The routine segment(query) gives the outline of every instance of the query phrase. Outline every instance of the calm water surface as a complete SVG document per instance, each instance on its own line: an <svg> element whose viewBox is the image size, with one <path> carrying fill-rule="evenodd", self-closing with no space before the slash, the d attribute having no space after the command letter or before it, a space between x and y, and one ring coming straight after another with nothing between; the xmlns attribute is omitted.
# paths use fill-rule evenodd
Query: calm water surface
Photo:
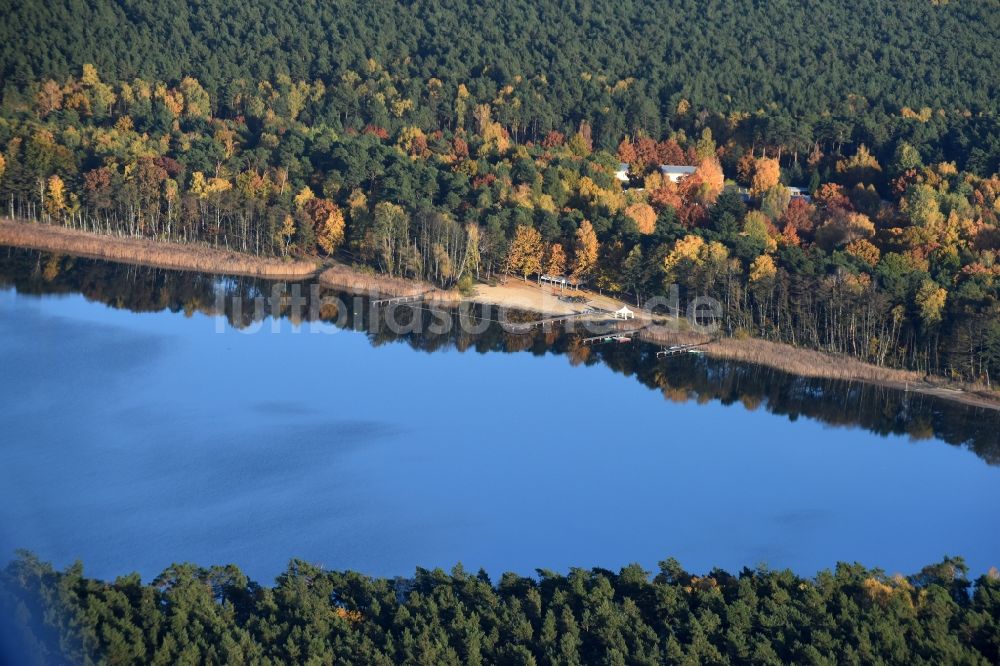
<svg viewBox="0 0 1000 666"><path fill-rule="evenodd" d="M294 557L375 575L408 575L419 565L531 573L536 568L647 566L672 555L693 572L765 563L810 574L844 560L909 573L948 554L964 554L975 574L1000 563L996 508L1000 503L1000 426L996 414L868 387L795 379L769 370L692 358L656 361L653 349L596 349L589 358L565 340L505 341L489 333L472 341L405 339L355 329L314 335L282 318L249 335L209 312L219 280L70 260L3 251L0 278L0 560L24 547L61 566L81 558L91 576L110 577L137 570L148 580L172 562L237 563L254 578L268 583Z"/></svg>

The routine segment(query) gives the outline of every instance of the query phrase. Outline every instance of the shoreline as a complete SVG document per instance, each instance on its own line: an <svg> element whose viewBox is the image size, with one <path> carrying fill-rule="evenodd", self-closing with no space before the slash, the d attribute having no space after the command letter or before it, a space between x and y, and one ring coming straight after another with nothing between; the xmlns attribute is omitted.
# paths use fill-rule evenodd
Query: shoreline
<svg viewBox="0 0 1000 666"><path fill-rule="evenodd" d="M624 301L586 291L572 292L585 298L583 303L570 303L559 298L554 288L512 278L497 286L478 284L475 295L466 297L453 290L443 290L429 283L375 274L340 263L323 266L317 261L257 257L197 244L109 236L39 223L18 222L3 218L0 222L0 245L10 246L167 269L238 275L271 279L299 279L315 277L322 286L373 296L399 297L422 296L424 301L445 306L455 306L467 302L533 312L544 318L579 314L592 305L610 311L621 307ZM846 356L754 338L721 338L699 347L712 357L764 365L793 375L848 381L858 381L931 396L976 407L1000 410L1000 394L994 395L986 388L953 383L943 379L930 381L918 372L877 366ZM692 332L658 325L648 313L637 311L636 334L641 341L661 345L703 343L705 338Z"/></svg>
<svg viewBox="0 0 1000 666"><path fill-rule="evenodd" d="M428 301L447 304L459 304L463 299L457 292L443 290L431 284L415 280L380 275L362 270L341 263L337 263L323 269L318 276L319 283L324 287L343 290L372 297L402 297L421 296Z"/></svg>
<svg viewBox="0 0 1000 666"><path fill-rule="evenodd" d="M267 278L302 278L316 275L320 265L313 261L255 257L237 252L200 244L106 235L40 223L17 222L4 217L0 222L0 245L10 246L160 268Z"/></svg>
<svg viewBox="0 0 1000 666"><path fill-rule="evenodd" d="M989 394L985 387L971 387L941 379L936 381L916 371L877 366L848 356L755 338L722 338L704 344L700 349L713 358L743 362L765 366L794 376L872 384L895 390L925 395L984 409L1000 410L1000 395ZM693 333L655 326L642 329L637 338L652 344L698 344L703 340Z"/></svg>

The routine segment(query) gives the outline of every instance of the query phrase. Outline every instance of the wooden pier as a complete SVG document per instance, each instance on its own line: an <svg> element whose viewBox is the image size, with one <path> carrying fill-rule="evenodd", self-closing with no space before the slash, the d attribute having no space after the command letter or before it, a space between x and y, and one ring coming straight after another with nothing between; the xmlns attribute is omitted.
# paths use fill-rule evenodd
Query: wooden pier
<svg viewBox="0 0 1000 666"><path fill-rule="evenodd" d="M588 308L587 310L577 313L549 317L528 322L509 322L505 325L513 332L526 332L535 327L554 324L594 315L609 314L604 311Z"/></svg>
<svg viewBox="0 0 1000 666"><path fill-rule="evenodd" d="M703 343L676 345L673 345L656 352L656 359L688 353L697 354L702 354L705 352L699 348L705 345L709 344L709 342L701 342Z"/></svg>
<svg viewBox="0 0 1000 666"><path fill-rule="evenodd" d="M628 343L632 342L634 336L637 331L630 331L626 332L610 332L606 334L584 338L582 341L583 344L596 344L609 342Z"/></svg>
<svg viewBox="0 0 1000 666"><path fill-rule="evenodd" d="M404 296L381 299L372 301L371 304L374 307L389 306L411 303L417 303L423 301L425 297L425 294L418 294L416 295Z"/></svg>

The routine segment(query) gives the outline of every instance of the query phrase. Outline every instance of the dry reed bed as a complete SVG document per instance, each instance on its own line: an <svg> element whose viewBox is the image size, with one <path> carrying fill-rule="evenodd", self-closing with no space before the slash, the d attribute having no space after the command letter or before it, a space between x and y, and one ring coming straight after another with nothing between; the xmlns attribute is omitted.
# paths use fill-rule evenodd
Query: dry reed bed
<svg viewBox="0 0 1000 666"><path fill-rule="evenodd" d="M918 383L923 381L923 376L917 372L881 367L843 356L814 350L797 348L790 345L751 338L744 339L724 338L709 342L700 348L714 356L757 364L764 364L795 375L839 379L861 379L867 381L882 381ZM642 330L639 337L646 341L659 344L698 344L706 341L707 336L690 331L672 331L668 327L652 326Z"/></svg>
<svg viewBox="0 0 1000 666"><path fill-rule="evenodd" d="M439 289L428 283L401 278L373 274L341 264L337 264L326 269L319 275L319 281L322 286L370 296L401 297L423 295L425 300L444 303L458 303L462 298L456 293Z"/></svg>
<svg viewBox="0 0 1000 666"><path fill-rule="evenodd" d="M843 355L794 347L790 345L751 338L744 339L724 338L705 344L700 348L714 357L768 366L787 373L800 376L850 381L862 381L939 397L985 408L1000 409L1000 396L984 387L963 385L955 383L930 381L919 372L877 366ZM698 344L706 341L707 336L689 331L654 325L641 329L639 339L656 344Z"/></svg>
<svg viewBox="0 0 1000 666"><path fill-rule="evenodd" d="M172 269L267 278L304 278L315 274L318 266L312 261L258 257L203 245L135 238L124 238L87 232L44 224L17 222L6 219L0 221L0 244L59 253L65 253L115 261Z"/></svg>

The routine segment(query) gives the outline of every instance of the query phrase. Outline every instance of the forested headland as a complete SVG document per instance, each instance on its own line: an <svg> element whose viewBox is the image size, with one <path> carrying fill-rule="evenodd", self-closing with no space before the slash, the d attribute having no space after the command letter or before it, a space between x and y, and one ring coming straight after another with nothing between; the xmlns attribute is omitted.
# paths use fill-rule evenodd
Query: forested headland
<svg viewBox="0 0 1000 666"><path fill-rule="evenodd" d="M294 559L272 588L253 582L235 566L203 568L187 564L173 565L147 584L135 573L109 582L87 578L79 562L61 572L25 553L0 572L0 649L6 645L18 662L148 664L204 663L493 664L783 664L787 663L992 664L1000 662L1000 577L994 569L970 583L962 558L947 558L908 577L843 563L810 579L761 567L732 574L716 569L703 576L689 574L673 558L661 562L655 577L635 564L617 571L573 569L566 576L542 569L532 578L507 573L495 583L484 573L417 569L414 578L376 579L348 571L328 571Z"/></svg>
<svg viewBox="0 0 1000 666"><path fill-rule="evenodd" d="M989 384L1000 370L1000 308L998 304L1000 187L1000 2L982 1L865 3L712 1L648 4L599 2L567 8L555 3L506 3L502 9L470 3L334 3L104 2L23 4L10 8L0 29L0 204L9 216L107 233L202 242L263 256L331 256L393 275L467 288L500 275L567 274L605 291L640 301L678 283L687 297L708 294L725 302L725 332L853 355L868 362ZM678 184L660 175L659 164L694 165L698 171ZM793 197L786 185L802 186L812 197ZM621 161L629 164L626 183L615 177Z"/></svg>

